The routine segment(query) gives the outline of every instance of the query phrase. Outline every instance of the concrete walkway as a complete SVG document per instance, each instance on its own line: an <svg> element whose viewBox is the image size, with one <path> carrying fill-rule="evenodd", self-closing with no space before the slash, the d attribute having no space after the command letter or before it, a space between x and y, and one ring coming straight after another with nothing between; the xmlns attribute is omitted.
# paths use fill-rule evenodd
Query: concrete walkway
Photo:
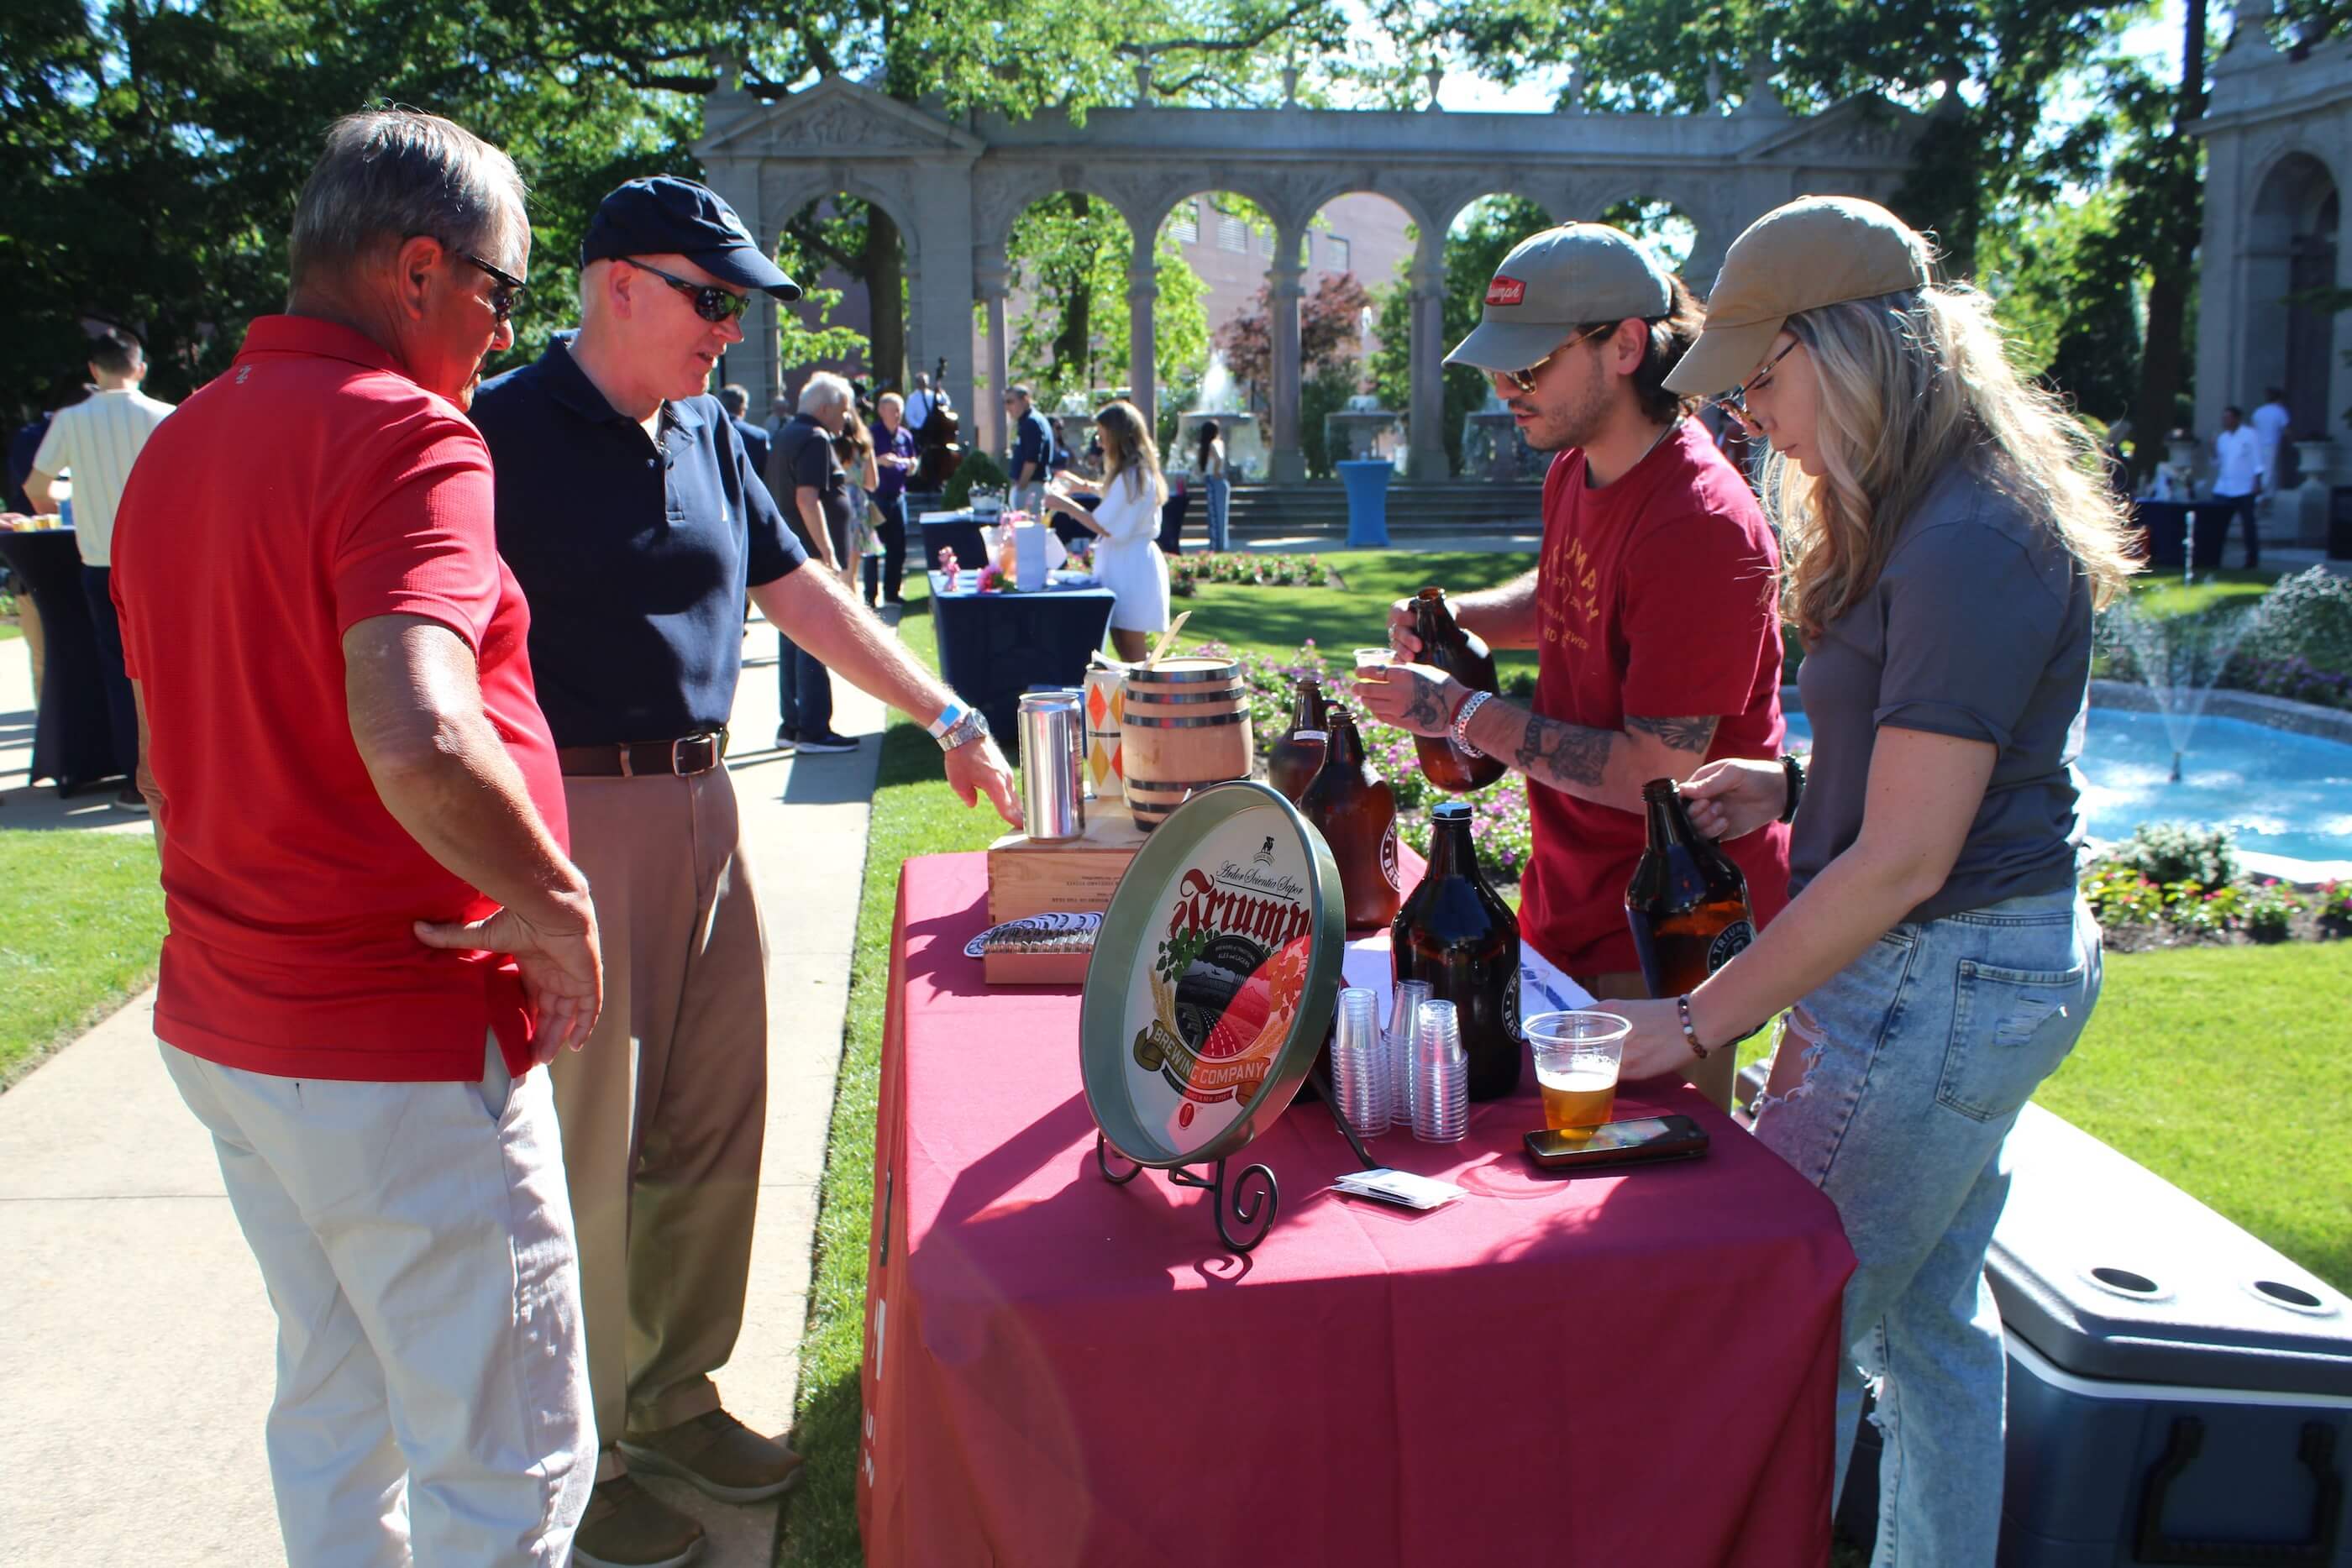
<svg viewBox="0 0 2352 1568"><path fill-rule="evenodd" d="M210 1143L178 1098L155 1054L147 992L0 1095L0 1564L43 1568L114 1568L122 1563L261 1565L283 1563L261 1436L273 1380L275 1326L257 1271L228 1207ZM788 759L767 748L776 727L775 635L755 623L738 704L731 761L770 946L771 1095L750 1312L732 1362L719 1376L727 1406L753 1427L773 1434L790 1424L809 1281L810 1249L841 1039L882 707L837 682L836 728L866 738L857 754ZM147 831L143 821L103 806L104 794L66 802L25 787L30 741L29 659L22 640L0 641L0 826ZM705 1523L710 1568L768 1568L779 1511L712 1502L679 1483L654 1480L650 1487Z"/></svg>

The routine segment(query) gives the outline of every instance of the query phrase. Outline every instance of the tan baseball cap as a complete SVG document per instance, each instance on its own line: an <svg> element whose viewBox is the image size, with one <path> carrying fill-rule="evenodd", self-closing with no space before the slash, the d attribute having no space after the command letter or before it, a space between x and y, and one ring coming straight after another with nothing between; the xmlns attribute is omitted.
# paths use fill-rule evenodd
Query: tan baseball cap
<svg viewBox="0 0 2352 1568"><path fill-rule="evenodd" d="M1806 196L1774 210L1753 223L1730 246L1707 304L1704 332L1665 379L1666 390L1685 394L1713 394L1738 385L1754 373L1790 315L1835 303L1914 289L1932 281L1927 241L1885 209L1862 198Z"/></svg>
<svg viewBox="0 0 2352 1568"><path fill-rule="evenodd" d="M1646 246L1619 229L1581 222L1549 229L1522 241L1504 259L1487 286L1481 322L1444 361L1502 372L1525 370L1549 356L1579 325L1633 318L1648 319L1668 315L1672 308L1671 273Z"/></svg>

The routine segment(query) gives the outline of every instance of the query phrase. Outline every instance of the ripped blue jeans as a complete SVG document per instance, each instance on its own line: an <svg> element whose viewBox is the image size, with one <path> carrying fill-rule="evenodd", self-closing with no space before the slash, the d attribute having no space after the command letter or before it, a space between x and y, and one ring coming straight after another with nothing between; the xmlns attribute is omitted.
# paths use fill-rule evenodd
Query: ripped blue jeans
<svg viewBox="0 0 2352 1568"><path fill-rule="evenodd" d="M2005 1364L1998 1311L1983 1275L1987 1249L2010 1186L2002 1145L2020 1109L2078 1040L2101 985L2099 927L2071 888L2016 898L1924 924L1899 925L1796 1006L1779 1044L1802 1057L1775 1063L1774 1090L1757 1101L1755 1134L1833 1200L1858 1262L1844 1295L1844 1334L1852 1352L1841 1368L1835 1474L1843 1485L1865 1382L1876 1388L1875 1420L1884 1436L1875 1568L1991 1568L1998 1542L2003 1465Z"/></svg>

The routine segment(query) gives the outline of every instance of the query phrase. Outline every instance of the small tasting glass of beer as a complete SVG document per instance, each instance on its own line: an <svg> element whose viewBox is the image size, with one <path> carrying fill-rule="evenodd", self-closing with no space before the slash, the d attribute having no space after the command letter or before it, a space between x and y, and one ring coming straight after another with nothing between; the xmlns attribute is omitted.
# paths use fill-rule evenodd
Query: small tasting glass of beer
<svg viewBox="0 0 2352 1568"><path fill-rule="evenodd" d="M1630 1032L1630 1021L1618 1015L1599 1011L1563 1011L1538 1014L1524 1020L1523 1029L1532 1049L1548 1127L1572 1139L1582 1139L1609 1119L1620 1070L1623 1040Z"/></svg>
<svg viewBox="0 0 2352 1568"><path fill-rule="evenodd" d="M1396 658L1395 650L1387 646L1357 648L1354 652L1354 666L1359 678L1386 679L1385 672Z"/></svg>

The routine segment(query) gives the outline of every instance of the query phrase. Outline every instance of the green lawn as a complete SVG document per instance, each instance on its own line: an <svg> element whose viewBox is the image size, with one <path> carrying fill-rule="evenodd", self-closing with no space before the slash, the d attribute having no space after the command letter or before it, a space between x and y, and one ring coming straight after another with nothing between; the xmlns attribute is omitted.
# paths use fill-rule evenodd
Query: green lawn
<svg viewBox="0 0 2352 1568"><path fill-rule="evenodd" d="M2352 1054L2347 1053L2344 998L2352 996L2352 941L2314 945L2188 949L2106 956L2104 991L2082 1044L2037 1097L2039 1103L2131 1155L2337 1287L2352 1292L2352 1146L2340 1120L2352 1103Z"/></svg>
<svg viewBox="0 0 2352 1568"><path fill-rule="evenodd" d="M911 856L983 848L1000 831L992 810L965 809L943 782L937 747L920 728L896 715L882 745L856 936L845 1043L821 1195L808 1321L800 1353L799 1448L808 1456L809 1478L787 1502L779 1563L856 1565L863 1561L855 1512L855 1468L859 1451L860 1377L873 1177L872 1159L880 1053L898 868ZM900 638L923 661L935 664L935 642L927 612L912 583Z"/></svg>
<svg viewBox="0 0 2352 1568"><path fill-rule="evenodd" d="M1425 586L1442 586L1456 596L1497 584L1534 568L1534 553L1429 552L1406 550L1325 551L1320 558L1340 573L1347 588L1264 588L1230 584L1202 584L1193 595L1171 601L1174 612L1192 615L1181 634L1183 642L1217 641L1242 652L1286 656L1311 639L1342 668L1349 664L1350 649L1386 643L1386 605ZM1514 652L1497 655L1500 668L1535 670L1533 652Z"/></svg>
<svg viewBox="0 0 2352 1568"><path fill-rule="evenodd" d="M53 1048L75 1036L153 979L164 922L153 840L143 834L91 834L0 830L0 1087L13 1082Z"/></svg>
<svg viewBox="0 0 2352 1568"><path fill-rule="evenodd" d="M2155 572L2135 580L2134 597L2138 608L2151 615L2167 618L2200 613L2221 605L2250 606L2279 580L2283 573L2274 568L2251 571L2242 568L2224 570L2206 575L2194 583L2185 585L2176 571Z"/></svg>

